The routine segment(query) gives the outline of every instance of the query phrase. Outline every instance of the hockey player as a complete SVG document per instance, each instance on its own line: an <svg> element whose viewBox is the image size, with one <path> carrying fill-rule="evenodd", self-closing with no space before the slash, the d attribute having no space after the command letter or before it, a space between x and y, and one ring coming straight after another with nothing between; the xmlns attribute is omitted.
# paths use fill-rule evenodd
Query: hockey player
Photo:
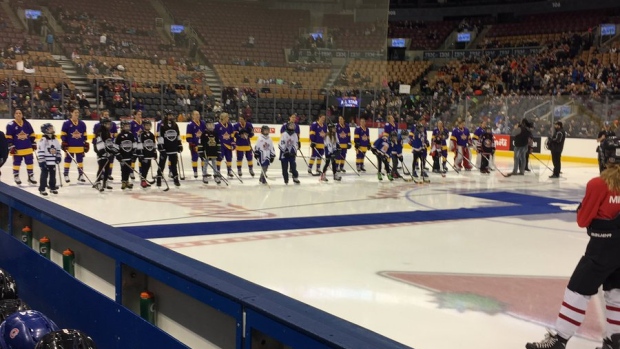
<svg viewBox="0 0 620 349"><path fill-rule="evenodd" d="M376 140L373 144L371 151L376 155L378 162L378 179L383 181L382 172L382 165L385 166L386 172L389 180L392 181L393 179L389 165L388 160L390 156L391 152L390 147L391 143L387 134L383 133L381 137Z"/></svg>
<svg viewBox="0 0 620 349"><path fill-rule="evenodd" d="M5 133L0 130L0 167L2 167L7 160L9 154L8 141L7 141Z"/></svg>
<svg viewBox="0 0 620 349"><path fill-rule="evenodd" d="M111 133L112 123L109 118L102 118L97 128L97 132L94 134L93 147L97 155L98 167L97 176L97 180L95 184L95 188L102 192L106 189L110 190L114 189L106 183L109 179L109 165L110 159L114 157L119 151L118 147L115 143Z"/></svg>
<svg viewBox="0 0 620 349"><path fill-rule="evenodd" d="M460 120L457 127L453 129L452 134L450 138L450 149L455 153L454 164L459 171L464 167L466 171L471 171L472 166L469 151L469 147L471 144L470 134L469 130L465 126L465 122Z"/></svg>
<svg viewBox="0 0 620 349"><path fill-rule="evenodd" d="M310 174L317 175L321 175L321 168L322 160L324 153L324 139L327 133L327 126L325 123L325 115L320 114L317 121L313 122L310 128L309 135L311 143L311 155L309 163L308 172ZM316 161L316 166L317 174L313 174L312 168Z"/></svg>
<svg viewBox="0 0 620 349"><path fill-rule="evenodd" d="M81 120L79 120L79 109L75 108L71 112L71 116L69 120L65 121L62 126L61 133L62 150L65 152L64 165L64 178L66 183L70 182L69 174L70 166L73 161L72 158L76 159L79 175L77 180L82 183L86 181L83 172L83 160L85 155L89 150L89 145L87 141L87 128L85 123Z"/></svg>
<svg viewBox="0 0 620 349"><path fill-rule="evenodd" d="M596 296L602 286L605 301L606 333L603 340L602 349L620 349L620 277L620 205L617 200L620 190L620 140L611 136L601 146L606 167L599 177L592 178L587 184L584 197L577 210L576 220L579 227L586 228L590 239L585 251L569 280L554 327L554 331L549 331L543 340L526 344L526 349L565 349L568 341L584 321L589 301Z"/></svg>
<svg viewBox="0 0 620 349"><path fill-rule="evenodd" d="M152 161L157 158L157 144L155 136L151 131L152 127L152 124L150 120L144 120L142 123L142 130L139 134L136 151L136 155L140 163L139 169L141 176L141 188L147 188L151 185L146 181L147 175L151 167Z"/></svg>
<svg viewBox="0 0 620 349"><path fill-rule="evenodd" d="M432 136L432 144L431 155L433 159L433 168L432 170L434 173L447 172L447 165L446 167L447 159L447 140L449 136L448 130L444 128L442 121L438 121L437 126L433 131ZM440 169L439 160L441 156L442 162L442 166Z"/></svg>
<svg viewBox="0 0 620 349"><path fill-rule="evenodd" d="M413 125L410 131L409 138L409 144L412 148L413 158L412 168L413 172L413 177L418 178L417 169L419 160L419 168L421 169L421 173L423 177L427 177L427 174L425 170L425 166L427 153L427 147L429 143L427 139L426 129L423 123L424 119L420 119L419 123L417 125Z"/></svg>
<svg viewBox="0 0 620 349"><path fill-rule="evenodd" d="M253 125L249 122L247 122L244 116L240 115L238 118L238 122L233 126L236 146L237 172L238 176L242 177L242 167L244 155L247 161L249 173L253 178L255 174L253 170L253 153L251 145L251 138L254 137L254 132Z"/></svg>
<svg viewBox="0 0 620 349"><path fill-rule="evenodd" d="M346 172L344 166L346 162L346 158L347 150L351 148L351 140L350 129L349 124L345 122L344 116L339 116L339 121L336 127L336 132L338 140L340 147L340 154L336 160L337 168L339 172Z"/></svg>
<svg viewBox="0 0 620 349"><path fill-rule="evenodd" d="M109 111L103 110L100 123L96 123L93 127L93 134L97 134L100 126L101 126L101 121L106 120L110 122L108 130L112 138L112 142L113 142L118 133L118 128L116 123L112 122L109 116ZM114 155L110 155L111 157L109 160L107 170L108 174L107 179L113 182L112 171L113 169Z"/></svg>
<svg viewBox="0 0 620 349"><path fill-rule="evenodd" d="M282 166L282 172L285 184L288 184L289 180L289 165L291 170L293 182L296 184L300 184L298 177L299 175L296 166L296 160L297 146L299 144L294 122L288 122L286 133L282 133L279 144L280 154L280 159Z"/></svg>
<svg viewBox="0 0 620 349"><path fill-rule="evenodd" d="M472 143L475 148L476 148L477 152L476 161L476 166L481 169L481 161L482 157L480 153L478 151L479 150L481 146L480 141L480 136L484 133L486 132L487 125L487 121L483 120L480 125L480 126L477 127L472 136Z"/></svg>
<svg viewBox="0 0 620 349"><path fill-rule="evenodd" d="M221 158L221 146L219 137L215 132L213 119L208 118L206 121L206 127L205 131L200 137L198 145L198 152L203 164L203 183L208 184L208 166L215 170L217 167L216 161ZM221 184L221 175L218 170L214 175L214 179L217 184Z"/></svg>
<svg viewBox="0 0 620 349"><path fill-rule="evenodd" d="M321 176L320 180L327 182L326 173L325 173L331 163L334 181L341 181L341 176L337 172L337 160L341 153L341 149L336 132L336 125L330 123L327 127L328 131L324 139L324 143L325 157L326 161L321 172Z"/></svg>
<svg viewBox="0 0 620 349"><path fill-rule="evenodd" d="M41 126L42 138L38 145L37 155L41 171L39 185L39 191L42 196L47 196L46 187L49 187L52 194L58 194L58 189L56 185L56 167L61 161L61 145L55 137L55 131L53 125L49 123L46 123Z"/></svg>
<svg viewBox="0 0 620 349"><path fill-rule="evenodd" d="M266 173L270 164L275 160L275 150L273 142L269 136L270 128L266 125L261 126L261 134L258 139L254 147L254 155L257 161L260 165L262 169L261 175L258 183L267 184L266 177Z"/></svg>
<svg viewBox="0 0 620 349"><path fill-rule="evenodd" d="M605 168L605 166L603 154L601 150L601 146L605 139L614 136L616 136L615 131L611 130L609 121L605 121L603 126L603 130L599 131L597 138L597 143L598 141L599 145L597 148L598 155L599 173L603 173L602 172Z"/></svg>
<svg viewBox="0 0 620 349"><path fill-rule="evenodd" d="M131 131L133 135L136 142L139 142L141 133L144 131L144 122L142 118L142 110L134 110L133 115L133 119L131 122ZM135 165L137 158L135 154L131 160L131 168L135 170ZM134 173L132 170L130 177L132 180L135 179Z"/></svg>
<svg viewBox="0 0 620 349"><path fill-rule="evenodd" d="M480 172L486 174L490 173L489 169L490 161L491 156L493 156L495 152L495 145L494 138L491 127L486 127L485 132L479 135L477 144L479 144L477 151L481 159Z"/></svg>
<svg viewBox="0 0 620 349"><path fill-rule="evenodd" d="M25 160L28 177L28 182L31 184L38 184L34 179L33 168L33 151L37 149L34 131L30 123L24 119L21 109L17 109L14 113L14 119L7 124L6 129L6 138L8 142L9 150L10 154L13 155L13 174L15 183L19 185L22 183L19 177L19 171L23 160Z"/></svg>
<svg viewBox="0 0 620 349"><path fill-rule="evenodd" d="M220 137L220 141L222 148L221 152L222 156L217 162L217 171L220 172L221 162L224 158L226 161L228 176L229 178L233 178L234 176L232 172L232 154L236 147L236 145L233 135L234 131L233 126L229 121L229 113L221 113L219 122L215 124L215 130L216 134Z"/></svg>
<svg viewBox="0 0 620 349"><path fill-rule="evenodd" d="M115 144L117 144L119 148L119 152L116 157L121 167L121 189L133 189L133 183L129 182L131 172L133 172L131 166L131 161L135 154L135 149L137 148L135 136L131 131L131 124L129 120L123 120L121 123L121 131L115 140Z"/></svg>
<svg viewBox="0 0 620 349"><path fill-rule="evenodd" d="M179 153L182 153L183 149L178 126L175 120L176 118L174 113L168 112L166 116L166 120L162 121L159 126L159 130L157 135L158 139L158 149L160 153L159 160L159 165L156 182L156 186L160 187L163 174L164 168L168 160L170 161L170 165L169 169L172 175L175 186L179 187L180 183L177 168L177 164Z"/></svg>
<svg viewBox="0 0 620 349"><path fill-rule="evenodd" d="M393 178L402 178L398 172L398 164L403 161L403 156L402 149L403 151L402 139L396 131L392 131L390 135L390 147L392 163L392 171L391 173Z"/></svg>
<svg viewBox="0 0 620 349"><path fill-rule="evenodd" d="M204 132L206 128L206 124L201 118L199 111L192 111L192 120L187 124L186 133L186 140L188 144L190 151L194 178L198 178L198 164L199 156L197 148L198 143L200 138ZM204 168L205 164L203 162L201 165L203 177L205 175Z"/></svg>
<svg viewBox="0 0 620 349"><path fill-rule="evenodd" d="M358 172L366 172L364 165L365 155L370 147L370 135L369 130L366 126L366 119L362 118L360 120L360 125L355 128L354 135L354 141L356 152L356 168Z"/></svg>

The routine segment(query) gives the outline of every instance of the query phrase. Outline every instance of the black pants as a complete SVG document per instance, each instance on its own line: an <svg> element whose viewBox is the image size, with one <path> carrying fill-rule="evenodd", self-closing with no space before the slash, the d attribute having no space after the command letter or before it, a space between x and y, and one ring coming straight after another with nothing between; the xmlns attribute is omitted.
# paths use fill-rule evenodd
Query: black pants
<svg viewBox="0 0 620 349"><path fill-rule="evenodd" d="M589 242L584 255L579 262L574 271L571 277L568 285L568 289L579 294L588 296L596 294L601 284L605 291L613 289L620 288L620 239L616 238L596 238L592 237Z"/></svg>
<svg viewBox="0 0 620 349"><path fill-rule="evenodd" d="M151 158L142 158L144 159L140 159L140 165L139 170L142 178L140 179L146 179L151 166Z"/></svg>
<svg viewBox="0 0 620 349"><path fill-rule="evenodd" d="M127 158L129 159L123 159L119 161L121 168L121 181L126 182L128 181L131 173L132 173L131 162L131 158Z"/></svg>
<svg viewBox="0 0 620 349"><path fill-rule="evenodd" d="M56 190L56 165L47 165L44 163L40 163L40 167L41 171L39 185L39 191L41 192L45 191L47 183L49 177L49 186L50 190Z"/></svg>
<svg viewBox="0 0 620 349"><path fill-rule="evenodd" d="M296 161L295 157L291 157L293 158L282 158L281 161L283 178L285 183L288 183L289 179L288 169L290 164L290 167L293 178L298 178L299 174L296 168Z"/></svg>
<svg viewBox="0 0 620 349"><path fill-rule="evenodd" d="M323 167L322 172L325 173L331 163L332 172L335 174L336 172L336 164L335 157L330 156L326 156L326 161Z"/></svg>
<svg viewBox="0 0 620 349"><path fill-rule="evenodd" d="M481 163L480 170L487 170L489 165L489 158L491 154L489 153L480 153L481 155Z"/></svg>
<svg viewBox="0 0 620 349"><path fill-rule="evenodd" d="M169 154L165 152L161 152L160 154L159 161L159 166L157 175L163 177L163 171L168 160L170 161L170 165L169 169L172 174L174 178L178 177L177 166L178 157L178 153L173 153Z"/></svg>
<svg viewBox="0 0 620 349"><path fill-rule="evenodd" d="M551 152L553 167L554 165L553 174L555 176L559 176L561 171L561 151L556 150L552 150Z"/></svg>
<svg viewBox="0 0 620 349"><path fill-rule="evenodd" d="M385 156L379 155L375 155L377 156L378 166L378 171L381 172L382 172L382 165L385 166L386 173L390 174L390 167L388 162L388 158Z"/></svg>
<svg viewBox="0 0 620 349"><path fill-rule="evenodd" d="M109 175L108 169L109 169L110 158L106 157L102 157L104 158L98 158L98 166L97 177L97 181L104 181L104 186L108 179Z"/></svg>

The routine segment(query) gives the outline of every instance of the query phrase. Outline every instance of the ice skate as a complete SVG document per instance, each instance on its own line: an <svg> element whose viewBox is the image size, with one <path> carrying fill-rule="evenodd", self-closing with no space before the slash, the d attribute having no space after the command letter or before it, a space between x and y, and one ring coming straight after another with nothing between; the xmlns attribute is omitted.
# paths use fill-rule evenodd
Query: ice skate
<svg viewBox="0 0 620 349"><path fill-rule="evenodd" d="M129 182L127 182L127 188L129 189L133 189L133 183Z"/></svg>
<svg viewBox="0 0 620 349"><path fill-rule="evenodd" d="M53 188L55 189L52 189L49 191L53 194L58 194L58 192L57 188Z"/></svg>
<svg viewBox="0 0 620 349"><path fill-rule="evenodd" d="M234 174L233 174L232 170L228 170L228 174L227 172L228 178L234 178Z"/></svg>
<svg viewBox="0 0 620 349"><path fill-rule="evenodd" d="M202 181L204 184L208 184L208 178L205 174L204 176L203 174Z"/></svg>
<svg viewBox="0 0 620 349"><path fill-rule="evenodd" d="M361 166L360 171L365 173L366 171L365 167L363 166Z"/></svg>
<svg viewBox="0 0 620 349"><path fill-rule="evenodd" d="M161 187L161 184L162 180L161 176L158 176L156 179L156 185L157 187Z"/></svg>
<svg viewBox="0 0 620 349"><path fill-rule="evenodd" d="M64 179L66 183L70 183L70 179L68 174L65 174L64 177Z"/></svg>
<svg viewBox="0 0 620 349"><path fill-rule="evenodd" d="M44 190L39 192L41 193L40 194L43 196L48 196L48 193Z"/></svg>
<svg viewBox="0 0 620 349"><path fill-rule="evenodd" d="M387 176L389 181L393 181L394 177L390 174L388 172Z"/></svg>
<svg viewBox="0 0 620 349"><path fill-rule="evenodd" d="M239 177L243 177L241 176L243 175L241 169L238 169L237 174Z"/></svg>
<svg viewBox="0 0 620 349"><path fill-rule="evenodd" d="M255 174L252 168L249 169L249 173L253 178L255 175Z"/></svg>
<svg viewBox="0 0 620 349"><path fill-rule="evenodd" d="M338 173L335 173L334 176L334 180L337 181L341 181L341 177L342 178Z"/></svg>
<svg viewBox="0 0 620 349"><path fill-rule="evenodd" d="M82 172L78 177L77 180L78 182L82 182L82 183L86 182L86 178L85 180L84 175Z"/></svg>
<svg viewBox="0 0 620 349"><path fill-rule="evenodd" d="M620 349L620 334L614 334L609 338L604 338L602 347L596 348L599 349Z"/></svg>
<svg viewBox="0 0 620 349"><path fill-rule="evenodd" d="M195 171L193 175L195 180L196 179L198 178L198 173L196 172Z"/></svg>
<svg viewBox="0 0 620 349"><path fill-rule="evenodd" d="M135 175L132 171L132 173L130 173L130 178L131 180L135 180ZM79 178L78 179L79 181Z"/></svg>
<svg viewBox="0 0 620 349"><path fill-rule="evenodd" d="M292 179L295 184L300 184L300 182L298 178L294 178Z"/></svg>
<svg viewBox="0 0 620 349"><path fill-rule="evenodd" d="M28 181L29 183L34 185L38 183L34 178L34 175L33 174L29 174L28 179Z"/></svg>
<svg viewBox="0 0 620 349"><path fill-rule="evenodd" d="M127 183L126 181L122 181L121 186L121 190L125 190L127 187Z"/></svg>
<svg viewBox="0 0 620 349"><path fill-rule="evenodd" d="M561 337L556 333L549 331L548 332L543 340L539 342L532 342L526 344L526 349L565 349L566 347L567 340Z"/></svg>
<svg viewBox="0 0 620 349"><path fill-rule="evenodd" d="M322 173L320 177L320 181L324 182L328 182L328 178L327 180L325 173Z"/></svg>
<svg viewBox="0 0 620 349"><path fill-rule="evenodd" d="M377 175L378 180L382 181L383 179L382 173L380 171Z"/></svg>
<svg viewBox="0 0 620 349"><path fill-rule="evenodd" d="M115 180L114 179L111 175L109 177L108 175L108 180L111 181Z"/></svg>
<svg viewBox="0 0 620 349"><path fill-rule="evenodd" d="M21 185L22 183L19 177L19 175L14 175L14 180L17 185Z"/></svg>
<svg viewBox="0 0 620 349"><path fill-rule="evenodd" d="M143 189L145 189L149 186L146 180L142 180L140 184Z"/></svg>
<svg viewBox="0 0 620 349"><path fill-rule="evenodd" d="M174 176L173 181L175 186L180 187L181 183L180 185L179 177L178 176Z"/></svg>

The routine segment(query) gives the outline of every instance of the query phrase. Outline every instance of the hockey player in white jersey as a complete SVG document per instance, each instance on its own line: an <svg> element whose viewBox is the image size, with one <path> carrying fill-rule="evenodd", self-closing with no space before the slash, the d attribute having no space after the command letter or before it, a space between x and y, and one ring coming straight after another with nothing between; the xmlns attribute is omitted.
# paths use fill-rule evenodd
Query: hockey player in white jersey
<svg viewBox="0 0 620 349"><path fill-rule="evenodd" d="M341 150L335 130L336 130L336 126L331 122L328 126L328 131L325 137L324 141L325 157L326 161L323 167L320 180L326 182L328 181L325 174L330 165L330 163L332 167L333 177L335 181L341 181L341 176L337 172L336 159L340 156Z"/></svg>
<svg viewBox="0 0 620 349"><path fill-rule="evenodd" d="M257 161L260 165L262 170L261 175L259 181L262 184L267 184L265 175L267 171L269 166L275 159L275 150L273 142L269 136L270 131L269 126L263 125L261 128L261 134L258 139L254 147L254 155Z"/></svg>

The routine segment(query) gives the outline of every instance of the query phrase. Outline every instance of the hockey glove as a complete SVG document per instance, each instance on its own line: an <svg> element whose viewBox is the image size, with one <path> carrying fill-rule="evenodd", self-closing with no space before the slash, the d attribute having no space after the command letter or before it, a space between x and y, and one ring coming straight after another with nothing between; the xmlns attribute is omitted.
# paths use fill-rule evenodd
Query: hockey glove
<svg viewBox="0 0 620 349"><path fill-rule="evenodd" d="M289 152L288 155L289 158L294 158L296 157L296 153Z"/></svg>
<svg viewBox="0 0 620 349"><path fill-rule="evenodd" d="M61 162L61 156L57 156L55 159L55 163L58 164L62 163Z"/></svg>
<svg viewBox="0 0 620 349"><path fill-rule="evenodd" d="M157 150L160 152L164 152L164 148L163 144L158 144L157 146Z"/></svg>
<svg viewBox="0 0 620 349"><path fill-rule="evenodd" d="M298 140L297 145L297 149L300 149L301 145L301 144Z"/></svg>
<svg viewBox="0 0 620 349"><path fill-rule="evenodd" d="M87 142L85 142L84 145L84 153L88 153L90 149L90 144Z"/></svg>
<svg viewBox="0 0 620 349"><path fill-rule="evenodd" d="M15 155L16 153L17 152L15 147L13 146L12 145L9 149L9 153L12 155Z"/></svg>
<svg viewBox="0 0 620 349"><path fill-rule="evenodd" d="M430 147L430 142L427 140L425 140L425 145L427 148Z"/></svg>
<svg viewBox="0 0 620 349"><path fill-rule="evenodd" d="M197 151L197 145L194 143L189 143L189 145L190 151L196 153Z"/></svg>
<svg viewBox="0 0 620 349"><path fill-rule="evenodd" d="M311 142L310 148L311 147L313 149L317 148L316 147L316 143L315 142Z"/></svg>
<svg viewBox="0 0 620 349"><path fill-rule="evenodd" d="M348 143L347 145L347 149L351 149L352 146L351 143Z"/></svg>
<svg viewBox="0 0 620 349"><path fill-rule="evenodd" d="M183 152L183 147L184 146L180 145L178 147L178 152L181 153Z"/></svg>
<svg viewBox="0 0 620 349"><path fill-rule="evenodd" d="M119 163L122 163L123 161L123 159L121 155L120 154L116 154L116 158Z"/></svg>
<svg viewBox="0 0 620 349"><path fill-rule="evenodd" d="M274 162L275 158L274 154L273 156L272 154L269 159L270 164Z"/></svg>
<svg viewBox="0 0 620 349"><path fill-rule="evenodd" d="M34 141L32 144L32 148L33 150L37 150L37 145Z"/></svg>
<svg viewBox="0 0 620 349"><path fill-rule="evenodd" d="M262 154L258 151L254 151L254 153L253 154L256 159L260 159L261 155ZM219 153L218 151L218 155L219 157Z"/></svg>
<svg viewBox="0 0 620 349"><path fill-rule="evenodd" d="M67 152L68 148L68 143L66 142L62 142L61 147L62 151Z"/></svg>
<svg viewBox="0 0 620 349"><path fill-rule="evenodd" d="M358 143L354 143L356 144L354 146L356 150L359 150L360 146Z"/></svg>

